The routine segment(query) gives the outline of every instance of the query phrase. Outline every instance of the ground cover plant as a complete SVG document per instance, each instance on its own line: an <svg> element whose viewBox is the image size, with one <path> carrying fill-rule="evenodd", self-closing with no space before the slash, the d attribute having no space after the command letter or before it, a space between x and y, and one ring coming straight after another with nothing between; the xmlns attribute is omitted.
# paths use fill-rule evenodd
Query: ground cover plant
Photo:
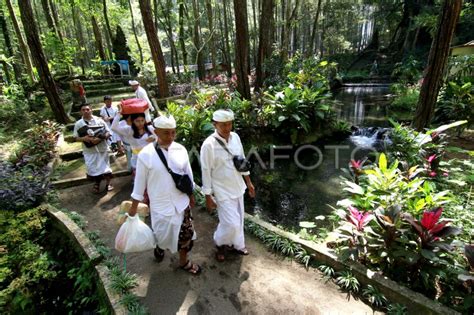
<svg viewBox="0 0 474 315"><path fill-rule="evenodd" d="M358 261L426 295L460 311L468 313L474 308L472 296L472 271L467 254L472 245L473 217L472 209L474 205L470 192L474 183L471 175L474 169L471 161L452 160L444 162L445 144L443 131L451 127L456 127L460 123L442 127L422 133L397 124L392 132L392 145L387 147L387 152L380 154L375 164L369 161L363 164L353 160L350 169L351 178L343 183L347 198L338 202L336 228L332 234L335 246L341 258ZM464 167L462 173L459 164Z"/></svg>

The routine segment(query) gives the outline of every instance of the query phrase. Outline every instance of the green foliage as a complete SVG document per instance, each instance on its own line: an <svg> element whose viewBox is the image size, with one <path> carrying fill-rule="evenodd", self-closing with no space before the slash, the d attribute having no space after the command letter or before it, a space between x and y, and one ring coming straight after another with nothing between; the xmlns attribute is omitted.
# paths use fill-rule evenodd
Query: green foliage
<svg viewBox="0 0 474 315"><path fill-rule="evenodd" d="M112 290L118 293L124 294L138 285L137 276L124 270L118 266L113 266L110 270L111 282L110 286Z"/></svg>
<svg viewBox="0 0 474 315"><path fill-rule="evenodd" d="M342 271L336 279L336 283L342 288L352 293L356 293L358 292L360 288L360 284L356 277L349 271Z"/></svg>
<svg viewBox="0 0 474 315"><path fill-rule="evenodd" d="M407 310L406 306L396 303L394 304L390 304L387 308L387 314L392 315L403 315L408 314L408 310Z"/></svg>
<svg viewBox="0 0 474 315"><path fill-rule="evenodd" d="M403 83L395 83L390 86L391 91L395 94L395 98L390 105L390 109L398 111L403 111L414 112L416 108L419 96L419 87L416 85L407 85Z"/></svg>
<svg viewBox="0 0 474 315"><path fill-rule="evenodd" d="M74 39L67 38L63 38L63 42L61 42L55 33L51 31L41 34L42 45L47 56L48 56L49 66L53 75L68 74L74 64L75 55L77 53L76 49L77 45Z"/></svg>
<svg viewBox="0 0 474 315"><path fill-rule="evenodd" d="M336 273L335 274L335 270L331 267L326 265L320 265L318 268L323 274L327 279L330 279L334 277Z"/></svg>
<svg viewBox="0 0 474 315"><path fill-rule="evenodd" d="M362 292L363 296L368 299L368 300L374 307L379 308L385 306L388 302L385 296L375 287L371 285L368 285L367 288L363 289Z"/></svg>
<svg viewBox="0 0 474 315"><path fill-rule="evenodd" d="M462 132L463 130L474 125L474 80L471 78L470 80L450 81L444 86L440 93L440 95L436 109L434 121L438 123L445 123L460 120L468 120L467 124L461 126L457 128L458 137Z"/></svg>
<svg viewBox="0 0 474 315"><path fill-rule="evenodd" d="M420 61L416 60L414 56L410 56L402 61L394 65L394 69L392 73L392 78L396 79L403 83L409 83L413 84L420 79L422 72L422 65Z"/></svg>

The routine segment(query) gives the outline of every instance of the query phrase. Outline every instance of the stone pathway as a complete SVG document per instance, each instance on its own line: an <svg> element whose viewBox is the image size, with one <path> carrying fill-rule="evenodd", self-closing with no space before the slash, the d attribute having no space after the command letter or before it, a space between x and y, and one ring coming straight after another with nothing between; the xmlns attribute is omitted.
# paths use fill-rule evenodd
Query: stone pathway
<svg viewBox="0 0 474 315"><path fill-rule="evenodd" d="M247 246L251 254L247 256L230 256L226 262L218 263L214 258L214 250L212 235L218 221L204 210L195 209L193 213L198 237L191 257L203 267L201 276L192 276L179 269L177 257L167 252L164 261L159 264L155 262L152 251L127 255L127 270L137 274L139 279L139 285L135 291L152 314L311 314L373 314L372 308L362 302L349 297L332 282L326 282L319 271L314 269L307 270L299 264L269 252L262 243L250 236L246 237ZM88 223L87 230L98 230L106 244L112 248L118 227L115 220L119 205L124 200L128 200L131 192L131 176L114 179L115 191L98 195L91 194L92 185L77 186L59 191L59 195L62 206L85 216ZM117 256L121 254L114 251Z"/></svg>

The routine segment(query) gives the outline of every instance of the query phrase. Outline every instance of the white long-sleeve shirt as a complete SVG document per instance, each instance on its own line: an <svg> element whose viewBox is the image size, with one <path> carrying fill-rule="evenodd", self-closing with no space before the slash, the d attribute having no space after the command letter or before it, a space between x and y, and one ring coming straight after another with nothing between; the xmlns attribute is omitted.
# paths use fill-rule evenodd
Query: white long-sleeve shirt
<svg viewBox="0 0 474 315"><path fill-rule="evenodd" d="M149 198L151 211L155 212L161 215L170 216L183 212L189 206L189 196L180 191L176 188L175 183L156 152L154 144L149 144L139 152L137 165L133 192L131 197L136 200L143 201L143 196L146 188ZM190 164L187 150L180 144L173 142L167 150L161 149L163 152L169 167L174 172L180 174L187 174L193 182L193 176Z"/></svg>
<svg viewBox="0 0 474 315"><path fill-rule="evenodd" d="M240 138L235 132L231 132L227 143L216 131L206 139L201 147L200 158L202 174L202 181L203 185L202 189L204 194L209 195L214 194L217 200L222 200L233 199L242 196L246 189L246 185L241 175L249 175L251 172L238 172L233 163L233 157L217 142L216 137L222 141L233 155L245 156L242 144Z"/></svg>
<svg viewBox="0 0 474 315"><path fill-rule="evenodd" d="M142 99L147 101L149 109L150 110L153 112L155 110L151 101L148 96L146 91L143 87L139 86L135 92L136 96L136 98Z"/></svg>
<svg viewBox="0 0 474 315"><path fill-rule="evenodd" d="M145 133L139 138L135 138L133 135L133 131L132 127L125 123L120 123L120 114L115 115L115 116L111 126L112 131L113 131L120 135L126 143L130 144L132 151L136 151L136 155L144 147L150 143L146 140L150 137L154 137L156 139L157 137L154 132L154 128L151 126L146 126L151 133L152 134Z"/></svg>

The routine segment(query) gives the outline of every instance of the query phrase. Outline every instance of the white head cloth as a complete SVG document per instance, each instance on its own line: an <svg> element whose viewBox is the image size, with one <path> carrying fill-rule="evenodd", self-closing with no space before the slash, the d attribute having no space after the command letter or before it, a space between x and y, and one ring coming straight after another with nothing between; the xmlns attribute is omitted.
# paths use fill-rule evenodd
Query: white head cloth
<svg viewBox="0 0 474 315"><path fill-rule="evenodd" d="M133 86L134 85L139 85L139 82L135 80L129 80L128 84Z"/></svg>
<svg viewBox="0 0 474 315"><path fill-rule="evenodd" d="M176 122L173 116L171 116L167 117L163 115L158 117L153 120L153 125L155 128L168 129L172 129L176 128Z"/></svg>
<svg viewBox="0 0 474 315"><path fill-rule="evenodd" d="M234 115L233 111L229 109L225 110L223 109L222 109L215 111L213 114L213 121L220 122L224 122L233 121L234 119Z"/></svg>

